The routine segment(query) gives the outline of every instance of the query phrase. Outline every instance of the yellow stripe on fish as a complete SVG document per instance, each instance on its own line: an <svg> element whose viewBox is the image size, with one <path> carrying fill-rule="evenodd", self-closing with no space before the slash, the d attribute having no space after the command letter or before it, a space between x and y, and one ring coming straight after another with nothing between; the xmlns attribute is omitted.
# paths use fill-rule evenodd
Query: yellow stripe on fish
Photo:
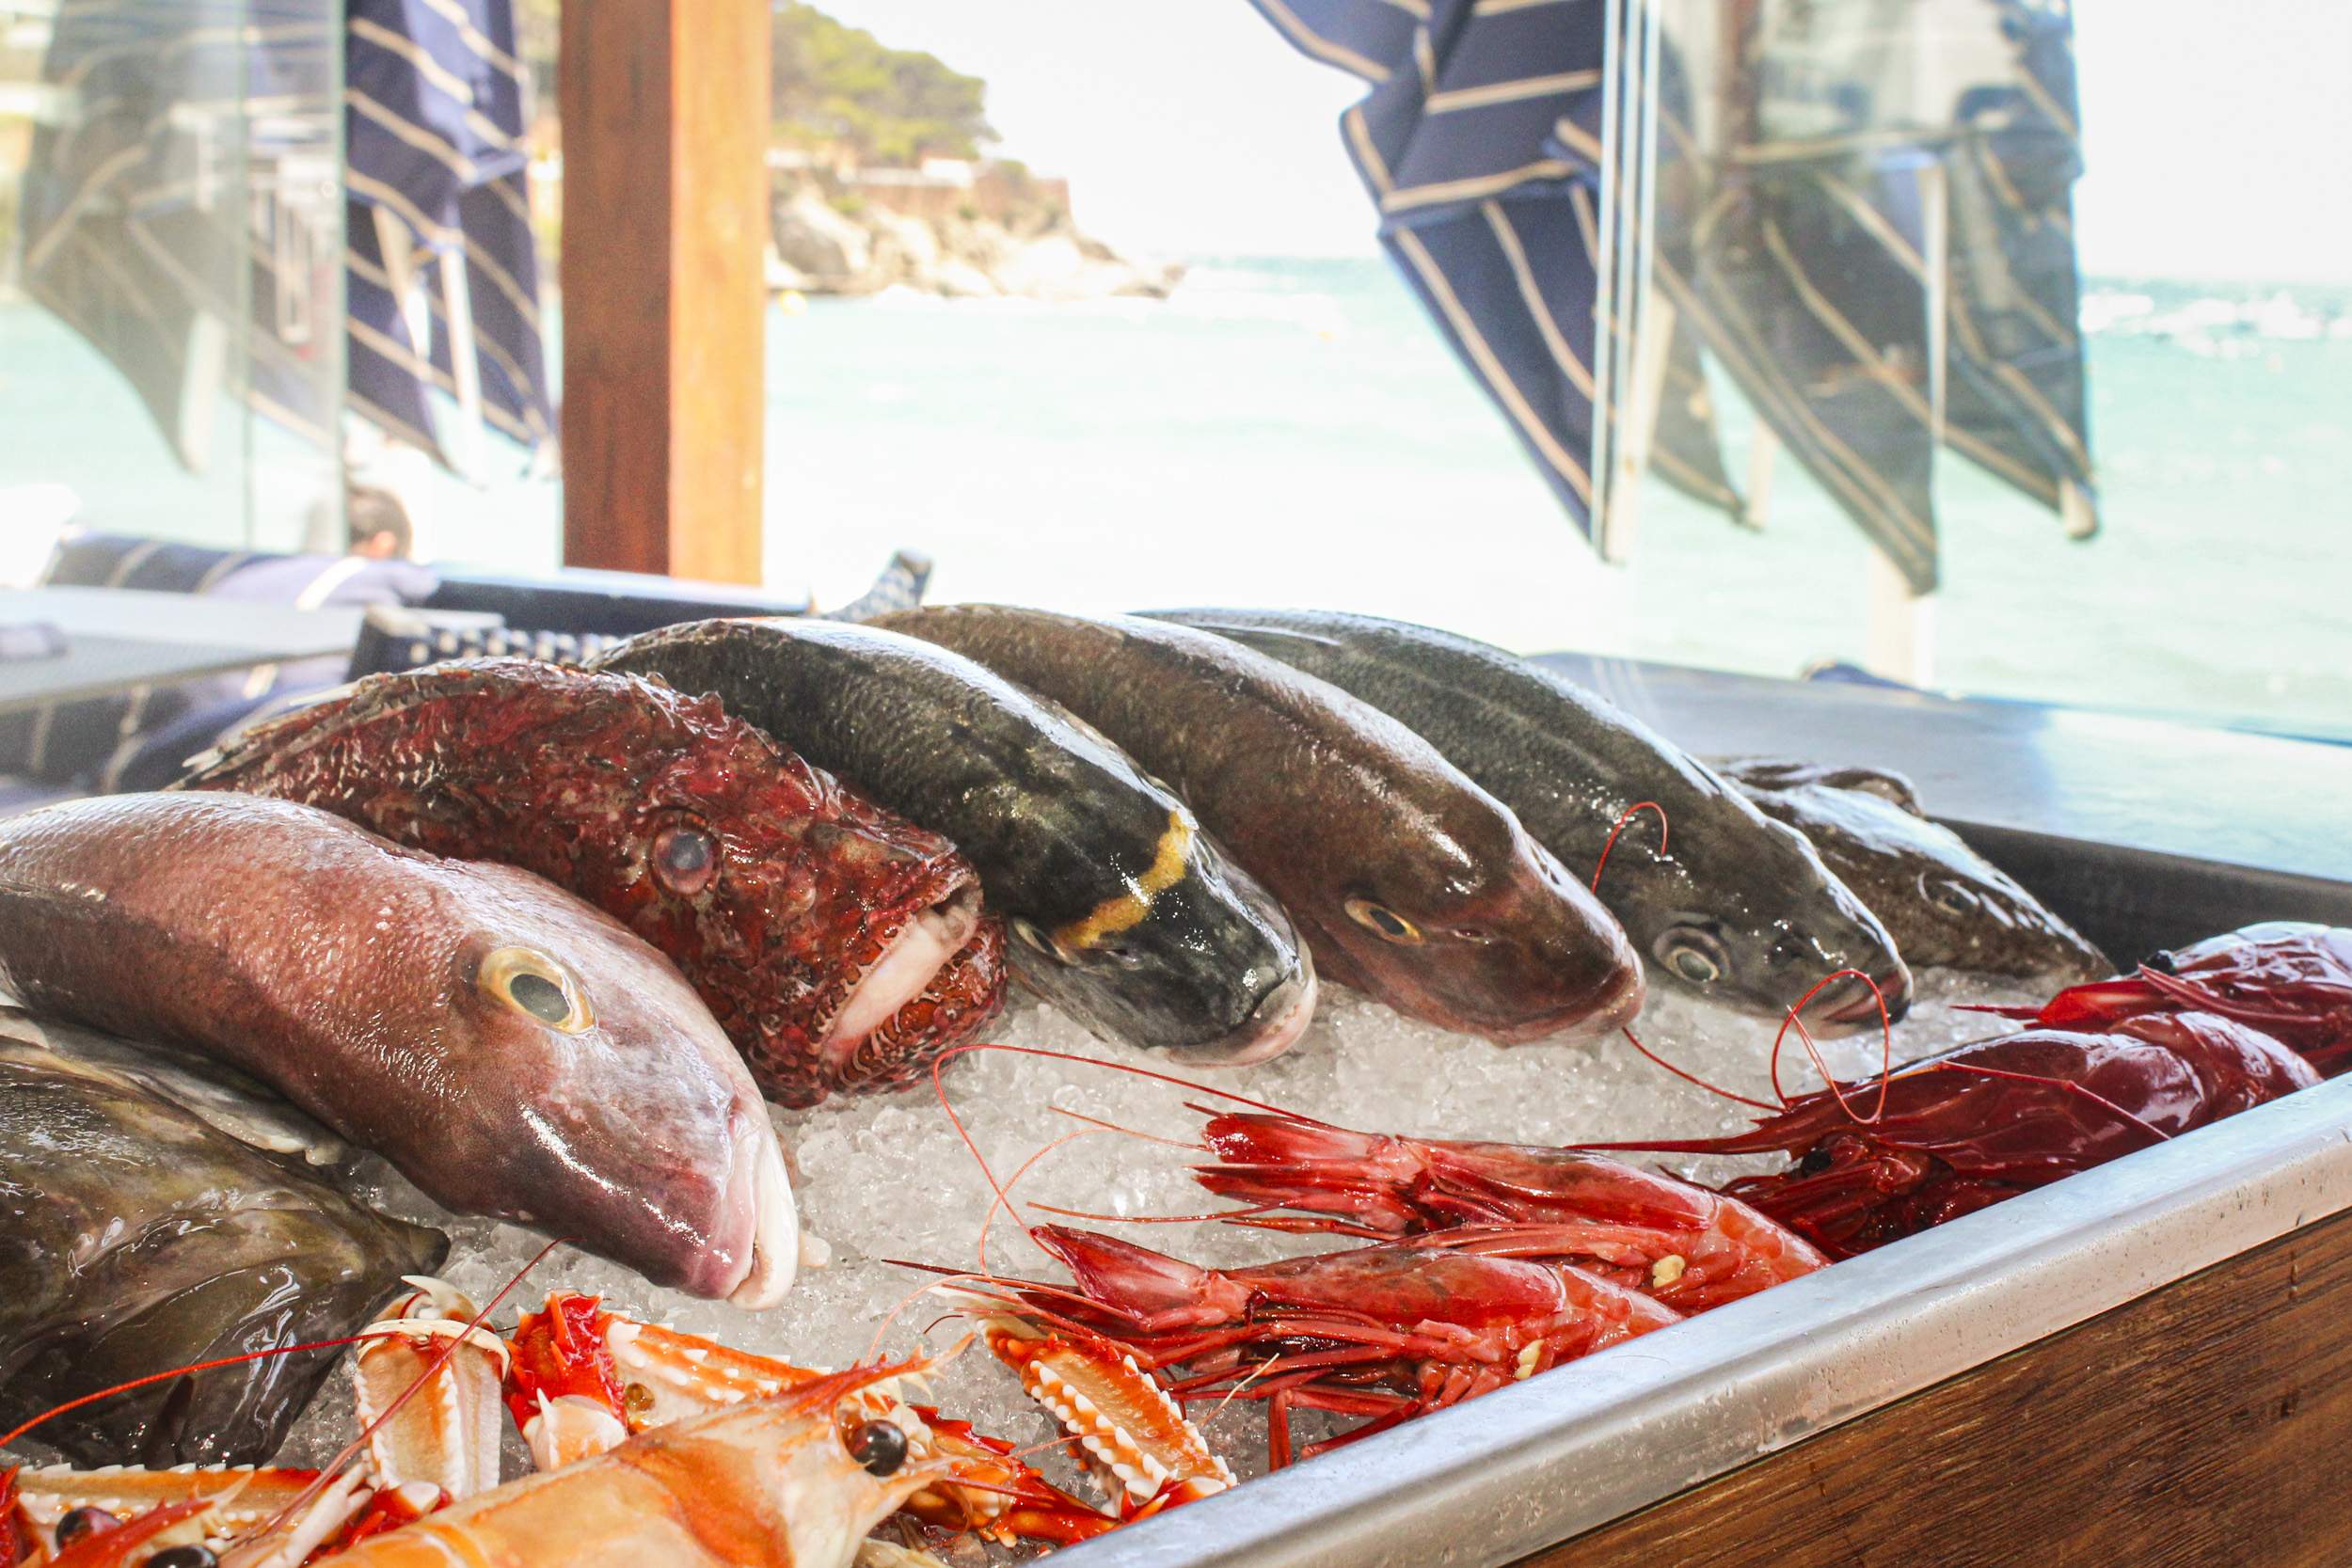
<svg viewBox="0 0 2352 1568"><path fill-rule="evenodd" d="M1186 873L1187 860L1197 826L1186 813L1170 812L1168 828L1158 840L1152 863L1139 877L1129 880L1129 891L1101 902L1091 912L1058 928L1053 935L1058 945L1081 950L1090 948L1104 938L1131 928L1145 920L1156 896L1183 879Z"/></svg>

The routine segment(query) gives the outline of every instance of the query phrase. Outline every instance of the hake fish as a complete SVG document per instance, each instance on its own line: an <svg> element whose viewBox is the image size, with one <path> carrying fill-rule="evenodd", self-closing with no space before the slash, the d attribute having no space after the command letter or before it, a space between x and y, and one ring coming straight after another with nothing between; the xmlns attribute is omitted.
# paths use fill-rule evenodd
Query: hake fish
<svg viewBox="0 0 2352 1568"><path fill-rule="evenodd" d="M1888 931L1798 833L1763 816L1738 790L1628 715L1543 667L1481 641L1408 623L1322 610L1184 610L1150 617L1219 634L1347 690L1414 730L1517 814L1532 834L1567 864L1589 877L1617 824L1637 802L1655 801L1667 818L1664 851L1656 822L1634 817L1610 852L1599 895L1661 975L1720 1002L1776 1016L1836 971L1851 969L1873 977L1895 1020L1909 1008L1912 977ZM1804 1015L1819 1033L1879 1026L1878 1002L1867 983L1850 976L1822 989Z"/></svg>
<svg viewBox="0 0 2352 1568"><path fill-rule="evenodd" d="M713 620L646 632L605 653L593 667L660 678L685 694L703 694L898 813L951 839L978 869L990 911L1009 919L1015 972L1051 1002L1105 1037L1229 1066L1266 1059L1290 1046L1310 1021L1316 992L1312 964L1279 904L1227 858L1184 805L1089 724L945 647L876 627L822 621Z"/></svg>
<svg viewBox="0 0 2352 1568"><path fill-rule="evenodd" d="M656 1282L755 1307L780 1299L798 1260L798 1228L785 1165L765 1105L736 1051L674 967L610 917L537 878L507 866L453 862L399 847L311 806L236 795L175 793L82 800L0 821L0 987L39 1014L209 1053L264 1082L352 1143L381 1153L444 1208L527 1223L636 1268Z"/></svg>
<svg viewBox="0 0 2352 1568"><path fill-rule="evenodd" d="M897 612L878 624L949 647L1073 710L1170 784L1241 864L1280 900L1309 942L1319 973L1429 1022L1510 1043L1580 1028L1612 1028L1638 1012L1644 995L1641 967L1616 923L1503 807L1404 726L1334 688L1213 635L1143 621L1085 618L1006 607L965 606Z"/></svg>

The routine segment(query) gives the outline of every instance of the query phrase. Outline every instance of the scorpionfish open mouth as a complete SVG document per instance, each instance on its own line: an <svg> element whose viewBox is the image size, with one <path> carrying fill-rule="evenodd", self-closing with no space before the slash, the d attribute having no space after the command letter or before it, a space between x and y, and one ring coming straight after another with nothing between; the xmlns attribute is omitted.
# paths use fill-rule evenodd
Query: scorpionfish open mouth
<svg viewBox="0 0 2352 1568"><path fill-rule="evenodd" d="M832 1087L870 1089L910 1081L934 1059L996 1015L1006 975L1002 923L982 918L981 889L968 881L907 921L866 968L827 1025L818 1046L820 1074Z"/></svg>

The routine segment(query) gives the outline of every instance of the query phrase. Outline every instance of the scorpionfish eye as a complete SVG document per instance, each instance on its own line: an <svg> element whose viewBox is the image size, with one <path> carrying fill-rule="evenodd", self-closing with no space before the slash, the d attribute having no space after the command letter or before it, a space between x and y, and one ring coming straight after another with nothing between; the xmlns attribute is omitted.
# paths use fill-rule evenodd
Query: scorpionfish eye
<svg viewBox="0 0 2352 1568"><path fill-rule="evenodd" d="M689 817L679 817L658 830L650 846L650 865L656 880L668 892L679 897L694 897L708 888L715 879L721 863L721 849L717 838L704 825Z"/></svg>
<svg viewBox="0 0 2352 1568"><path fill-rule="evenodd" d="M889 1419L876 1418L864 1421L847 1435L845 1445L851 1458L869 1473L882 1479L893 1476L907 1459L908 1446L905 1431Z"/></svg>

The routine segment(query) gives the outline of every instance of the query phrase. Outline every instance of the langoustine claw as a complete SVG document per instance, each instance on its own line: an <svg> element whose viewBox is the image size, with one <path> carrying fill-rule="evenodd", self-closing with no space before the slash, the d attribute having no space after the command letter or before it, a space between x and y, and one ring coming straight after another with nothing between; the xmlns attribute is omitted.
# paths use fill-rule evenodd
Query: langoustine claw
<svg viewBox="0 0 2352 1568"><path fill-rule="evenodd" d="M523 1315L511 1344L515 1363L505 1389L508 1406L542 1470L605 1451L632 1436L717 1410L818 1383L826 1374L607 1310L597 1297L551 1291L542 1312ZM926 1523L972 1531L1008 1545L1020 1537L1069 1543L1101 1533L1118 1522L1058 1490L996 1442L930 1406L908 1402L898 1380L880 1380L862 1386L854 1396L868 1418L891 1422L903 1432L910 1455L940 1465L939 1480L906 1500L905 1509Z"/></svg>

